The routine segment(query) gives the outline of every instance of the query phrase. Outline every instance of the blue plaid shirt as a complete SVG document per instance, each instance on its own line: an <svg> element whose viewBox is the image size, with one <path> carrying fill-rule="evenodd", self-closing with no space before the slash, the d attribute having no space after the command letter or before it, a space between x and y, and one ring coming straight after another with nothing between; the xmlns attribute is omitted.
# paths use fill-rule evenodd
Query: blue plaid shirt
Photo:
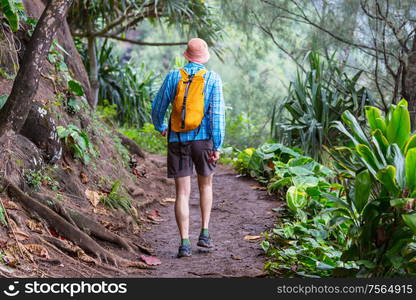
<svg viewBox="0 0 416 300"><path fill-rule="evenodd" d="M225 132L225 108L222 89L222 82L220 76L213 71L209 71L204 75L205 81L204 91L205 111L205 115L202 121L198 133L198 128L188 132L179 133L171 132L168 142L179 142L178 134L181 142L196 140L201 140L212 139L214 146L213 150L220 150L223 143ZM177 85L181 77L179 70L175 70L168 73L161 88L155 98L152 104L152 119L156 130L161 131L168 129L165 120L165 115L168 107L175 98ZM184 68L189 75L194 74L205 66L199 63L189 62ZM211 104L211 113L208 112L210 102Z"/></svg>

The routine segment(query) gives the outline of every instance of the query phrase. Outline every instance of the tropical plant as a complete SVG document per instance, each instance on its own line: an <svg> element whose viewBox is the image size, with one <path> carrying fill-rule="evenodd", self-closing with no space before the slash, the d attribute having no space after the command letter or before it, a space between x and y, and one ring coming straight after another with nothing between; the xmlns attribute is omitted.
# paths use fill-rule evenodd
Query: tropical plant
<svg viewBox="0 0 416 300"><path fill-rule="evenodd" d="M120 58L114 54L114 48L110 41L105 40L97 51L99 70L98 76L99 82L99 99L98 103L101 108L108 106L116 105L117 113L116 119L122 126L137 127L141 128L145 123L150 121L151 101L155 93L155 85L156 77L153 72L147 71L143 63L139 67L135 66L129 62L123 64ZM90 63L85 59L85 52L80 52L84 54L84 62L88 68Z"/></svg>
<svg viewBox="0 0 416 300"><path fill-rule="evenodd" d="M21 0L0 0L0 12L2 12L4 16L5 16L8 23L13 32L16 32L19 28L19 20L21 15L24 14L24 8Z"/></svg>
<svg viewBox="0 0 416 300"><path fill-rule="evenodd" d="M257 178L261 182L267 184L268 192L286 193L286 204L289 209L285 214L283 209L279 209L283 215L279 216L274 229L269 232L264 233L266 239L262 243L262 247L269 259L264 268L271 274L289 276L294 275L319 277L331 275L333 270L337 268L359 268L354 262L345 262L340 258L346 247L346 237L349 227L345 224L331 223L332 216L330 210L325 212L327 200L323 195L328 193L334 197L342 195L343 189L341 185L329 182L328 178L334 177L333 171L301 153L298 149L292 149L276 143L266 143L257 149L249 148L239 153L236 164L239 171Z"/></svg>
<svg viewBox="0 0 416 300"><path fill-rule="evenodd" d="M4 209L2 205L0 205L0 224L5 225L3 226L7 226L7 223Z"/></svg>
<svg viewBox="0 0 416 300"><path fill-rule="evenodd" d="M88 136L84 131L80 130L77 126L71 124L66 128L62 126L57 126L57 132L59 137L64 140L67 145L74 151L74 157L81 159L84 164L88 164L91 160L91 157L96 157L97 153L95 150L93 145Z"/></svg>
<svg viewBox="0 0 416 300"><path fill-rule="evenodd" d="M5 94L6 95L0 95L0 109L3 107L6 102L9 95Z"/></svg>
<svg viewBox="0 0 416 300"><path fill-rule="evenodd" d="M221 32L220 21L215 13L217 10L206 1L194 0L166 0L162 1L146 0L120 0L102 1L76 0L69 14L69 22L75 37L87 40L87 58L89 62L89 74L93 97L91 106L95 107L98 103L99 75L99 67L97 60L98 39L103 38L117 40L145 46L161 46L186 45L186 40L167 42L145 42L143 32L138 30L135 31L139 38L129 38L125 33L136 30L146 19L153 25L162 24L179 29L178 31L186 35L192 34L206 39L211 46Z"/></svg>
<svg viewBox="0 0 416 300"><path fill-rule="evenodd" d="M302 148L305 153L322 162L323 145L336 145L341 142L337 131L331 126L333 121L339 120L343 112L348 110L358 117L359 121L363 121L364 111L364 106L371 102L370 95L364 87L358 87L357 83L363 71L357 72L354 76L350 77L337 65L333 59L325 61L317 52L311 52L306 56L310 70L303 75L298 71L295 81L291 82L288 91L288 96L280 102L276 102L274 119L272 121L272 134L276 139L285 144Z"/></svg>
<svg viewBox="0 0 416 300"><path fill-rule="evenodd" d="M160 134L154 127L154 125L149 123L145 123L141 129L133 128L119 128L119 131L133 140L141 147L146 151L153 153L166 154L167 150L167 139Z"/></svg>
<svg viewBox="0 0 416 300"><path fill-rule="evenodd" d="M328 199L333 205L333 213L337 222L351 224L348 236L351 242L349 249L343 255L343 259L351 259L365 262L359 274L363 276L371 276L416 275L416 266L414 262L416 255L416 214L413 209L414 203L416 180L416 135L410 133L410 118L406 101L402 100L396 105L392 105L385 117L378 108L369 106L365 108L368 125L370 129L369 135L359 124L356 118L348 111L342 115L343 123L337 121L334 126L340 130L351 142L350 146L338 147L331 151L346 189L346 199L327 195Z"/></svg>
<svg viewBox="0 0 416 300"><path fill-rule="evenodd" d="M115 181L112 186L111 190L109 194L100 198L101 203L113 209L120 209L127 213L131 215L134 215L135 210L132 205L131 200L129 197L123 195L123 190L120 181Z"/></svg>

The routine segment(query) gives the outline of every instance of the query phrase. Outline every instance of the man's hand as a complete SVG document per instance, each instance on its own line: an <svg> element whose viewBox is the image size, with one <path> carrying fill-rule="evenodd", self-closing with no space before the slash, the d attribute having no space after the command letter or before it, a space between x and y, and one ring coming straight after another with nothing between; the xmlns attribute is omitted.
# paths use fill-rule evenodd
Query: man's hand
<svg viewBox="0 0 416 300"><path fill-rule="evenodd" d="M220 152L215 150L212 150L210 153L208 160L209 163L213 163L219 160L220 156Z"/></svg>
<svg viewBox="0 0 416 300"><path fill-rule="evenodd" d="M162 131L161 130L160 134L165 137L167 134L167 130L166 129Z"/></svg>

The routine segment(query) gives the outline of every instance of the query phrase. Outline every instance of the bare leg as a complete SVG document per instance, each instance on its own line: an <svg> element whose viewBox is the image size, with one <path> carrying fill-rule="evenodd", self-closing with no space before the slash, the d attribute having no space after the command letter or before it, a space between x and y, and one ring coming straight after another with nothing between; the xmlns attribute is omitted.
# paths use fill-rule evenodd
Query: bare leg
<svg viewBox="0 0 416 300"><path fill-rule="evenodd" d="M212 205L213 197L213 191L212 186L213 178L213 174L212 174L208 176L202 176L198 175L198 185L200 194L200 198L201 218L202 218L201 223L202 228L208 229L209 224Z"/></svg>
<svg viewBox="0 0 416 300"><path fill-rule="evenodd" d="M176 221L178 226L180 235L182 239L189 239L189 201L191 186L190 176L185 177L175 178L176 193L175 212Z"/></svg>

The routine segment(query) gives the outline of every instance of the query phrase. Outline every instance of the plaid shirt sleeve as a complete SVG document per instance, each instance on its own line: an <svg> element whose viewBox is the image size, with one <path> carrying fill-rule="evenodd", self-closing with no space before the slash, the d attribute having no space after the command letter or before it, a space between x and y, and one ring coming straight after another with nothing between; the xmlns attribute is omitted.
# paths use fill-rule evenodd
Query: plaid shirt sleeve
<svg viewBox="0 0 416 300"><path fill-rule="evenodd" d="M225 132L225 107L223 95L222 85L222 81L219 75L215 74L214 86L211 92L212 114L212 136L214 145L213 149L220 151L224 140Z"/></svg>
<svg viewBox="0 0 416 300"><path fill-rule="evenodd" d="M174 71L171 71L166 77L161 87L152 103L152 120L156 130L161 131L166 130L168 126L165 122L165 116L167 109L169 105L172 101L175 93L174 75Z"/></svg>

